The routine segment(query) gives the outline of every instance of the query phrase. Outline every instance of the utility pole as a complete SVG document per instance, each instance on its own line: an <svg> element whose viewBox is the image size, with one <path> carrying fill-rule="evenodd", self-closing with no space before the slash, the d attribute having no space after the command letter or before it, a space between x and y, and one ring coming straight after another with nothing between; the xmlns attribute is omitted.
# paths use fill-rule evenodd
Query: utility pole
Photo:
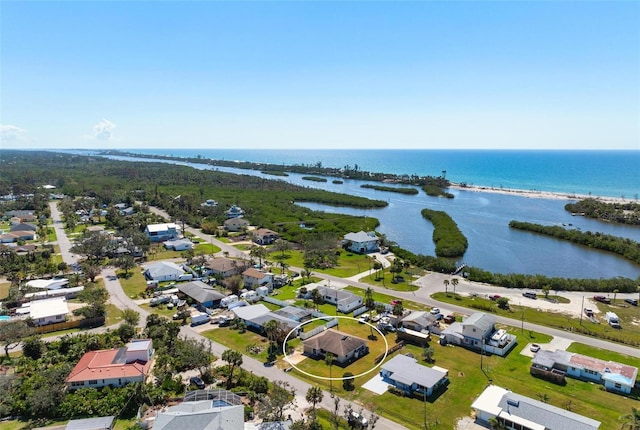
<svg viewBox="0 0 640 430"><path fill-rule="evenodd" d="M582 327L582 321L584 310L584 295L582 298L582 304L580 314L580 324Z"/></svg>

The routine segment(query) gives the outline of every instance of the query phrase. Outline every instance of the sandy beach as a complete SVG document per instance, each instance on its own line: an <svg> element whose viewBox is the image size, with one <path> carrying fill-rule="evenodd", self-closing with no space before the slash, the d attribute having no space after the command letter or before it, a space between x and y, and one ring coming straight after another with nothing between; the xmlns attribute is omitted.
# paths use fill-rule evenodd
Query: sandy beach
<svg viewBox="0 0 640 430"><path fill-rule="evenodd" d="M497 187L477 186L462 185L455 183L451 183L450 188L467 191L476 192L484 192L509 195L515 195L530 198L552 199L561 200L576 200L593 199L607 203L627 203L634 202L634 200L629 198L621 198L579 194L569 193L563 193L535 190L523 190Z"/></svg>

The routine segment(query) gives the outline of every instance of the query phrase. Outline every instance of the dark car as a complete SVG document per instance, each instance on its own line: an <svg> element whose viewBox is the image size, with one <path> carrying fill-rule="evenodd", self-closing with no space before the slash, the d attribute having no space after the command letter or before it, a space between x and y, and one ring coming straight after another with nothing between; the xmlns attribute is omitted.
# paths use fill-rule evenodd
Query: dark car
<svg viewBox="0 0 640 430"><path fill-rule="evenodd" d="M203 389L205 388L205 384L203 380L200 377L194 376L189 379L190 384L195 386L199 389Z"/></svg>
<svg viewBox="0 0 640 430"><path fill-rule="evenodd" d="M630 304L634 306L638 306L638 301L639 300L635 299L628 298L624 300L625 302Z"/></svg>
<svg viewBox="0 0 640 430"><path fill-rule="evenodd" d="M532 292L525 292L524 291L523 296L532 299L537 299L537 297L536 293Z"/></svg>
<svg viewBox="0 0 640 430"><path fill-rule="evenodd" d="M603 303L608 304L612 303L608 297L599 295L595 295L593 298L593 300Z"/></svg>
<svg viewBox="0 0 640 430"><path fill-rule="evenodd" d="M452 314L450 314L444 317L444 322L448 324L455 322L455 316Z"/></svg>
<svg viewBox="0 0 640 430"><path fill-rule="evenodd" d="M494 301L498 300L501 296L497 294L493 294L495 295L489 295L489 299L493 301Z"/></svg>

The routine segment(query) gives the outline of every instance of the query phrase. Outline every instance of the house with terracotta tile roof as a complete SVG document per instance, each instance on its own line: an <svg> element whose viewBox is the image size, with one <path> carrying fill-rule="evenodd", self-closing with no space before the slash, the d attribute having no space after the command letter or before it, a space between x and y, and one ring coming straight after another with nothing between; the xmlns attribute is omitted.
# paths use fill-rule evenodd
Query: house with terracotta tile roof
<svg viewBox="0 0 640 430"><path fill-rule="evenodd" d="M144 382L150 369L154 352L151 339L138 339L129 343L126 347L106 350L89 351L82 356L65 381L69 390L74 390L87 387L98 388L108 386L121 387L134 382Z"/></svg>

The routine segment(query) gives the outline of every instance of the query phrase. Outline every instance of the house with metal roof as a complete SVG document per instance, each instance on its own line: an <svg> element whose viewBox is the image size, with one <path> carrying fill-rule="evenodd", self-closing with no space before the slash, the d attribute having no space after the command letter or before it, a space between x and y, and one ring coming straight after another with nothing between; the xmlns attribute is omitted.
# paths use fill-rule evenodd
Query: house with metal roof
<svg viewBox="0 0 640 430"><path fill-rule="evenodd" d="M397 355L382 365L380 375L384 381L403 391L410 396L419 396L430 397L448 385L448 370L435 366L431 368L418 363L416 359L403 355Z"/></svg>
<svg viewBox="0 0 640 430"><path fill-rule="evenodd" d="M194 245L189 239L184 238L182 239L178 239L170 240L163 242L164 248L179 251L189 250L193 249Z"/></svg>
<svg viewBox="0 0 640 430"><path fill-rule="evenodd" d="M326 287L319 287L318 290L322 296L325 302L335 305L338 311L344 313L349 313L363 305L363 297L348 291L341 289L334 289Z"/></svg>
<svg viewBox="0 0 640 430"><path fill-rule="evenodd" d="M42 326L66 321L66 317L69 313L68 305L65 297L57 297L49 299L39 300L31 302L30 309L30 317L36 326Z"/></svg>
<svg viewBox="0 0 640 430"><path fill-rule="evenodd" d="M604 385L607 390L625 394L629 394L636 384L639 369L636 367L612 361L607 361L575 353L559 350L553 351L539 350L532 359L531 371L533 375L562 383L564 375L579 379Z"/></svg>
<svg viewBox="0 0 640 430"><path fill-rule="evenodd" d="M174 406L169 407L157 414L153 423L153 430L216 430L220 429L229 430L244 430L244 405L220 406L215 406L214 401L210 400L203 400L201 401L186 401Z"/></svg>
<svg viewBox="0 0 640 430"><path fill-rule="evenodd" d="M148 265L144 273L147 280L164 281L175 281L185 274L185 270L177 264L169 261L162 261Z"/></svg>
<svg viewBox="0 0 640 430"><path fill-rule="evenodd" d="M438 325L438 321L435 315L425 311L412 311L407 315L400 320L400 325L405 328L406 328L420 332L423 331L429 331L429 328L434 325Z"/></svg>
<svg viewBox="0 0 640 430"><path fill-rule="evenodd" d="M479 312L471 315L461 322L454 322L449 327L442 331L440 343L459 345L483 353L494 354L502 356L506 355L515 345L516 341L516 336L508 333L504 330L496 330L495 325L496 320L494 316Z"/></svg>
<svg viewBox="0 0 640 430"><path fill-rule="evenodd" d="M176 239L180 237L180 226L174 223L160 223L158 224L149 224L145 229L145 233L149 239L153 242L161 242Z"/></svg>
<svg viewBox="0 0 640 430"><path fill-rule="evenodd" d="M306 355L316 358L323 358L327 353L331 353L335 358L335 362L341 366L345 366L351 362L360 358L369 352L367 341L358 337L332 329L328 329L317 334L303 341L303 348Z"/></svg>
<svg viewBox="0 0 640 430"><path fill-rule="evenodd" d="M218 307L220 305L220 301L226 296L212 287L201 281L193 281L178 285L178 291L183 294L190 297L198 303L208 308Z"/></svg>
<svg viewBox="0 0 640 430"><path fill-rule="evenodd" d="M368 232L360 231L356 233L351 232L343 236L343 247L352 252L363 254L379 251L380 240L374 232Z"/></svg>
<svg viewBox="0 0 640 430"><path fill-rule="evenodd" d="M595 420L512 392L503 388L490 384L473 403L471 407L475 410L477 422L488 426L491 419L495 419L509 429L534 430L598 430L601 423Z"/></svg>
<svg viewBox="0 0 640 430"><path fill-rule="evenodd" d="M297 336L299 322L271 311L264 304L255 304L247 306L233 308L232 311L238 318L244 321L248 328L250 328L260 333L264 333L264 325L269 321L274 320L291 330L297 330L293 335Z"/></svg>
<svg viewBox="0 0 640 430"><path fill-rule="evenodd" d="M65 381L69 390L73 390L88 387L98 388L106 386L121 387L133 382L144 382L149 372L152 357L154 352L151 339L141 339L130 342L125 348L90 351L84 354L74 367Z"/></svg>
<svg viewBox="0 0 640 430"><path fill-rule="evenodd" d="M64 430L109 430L113 428L115 424L115 416L106 416L104 417L99 417L70 420L64 428Z"/></svg>

